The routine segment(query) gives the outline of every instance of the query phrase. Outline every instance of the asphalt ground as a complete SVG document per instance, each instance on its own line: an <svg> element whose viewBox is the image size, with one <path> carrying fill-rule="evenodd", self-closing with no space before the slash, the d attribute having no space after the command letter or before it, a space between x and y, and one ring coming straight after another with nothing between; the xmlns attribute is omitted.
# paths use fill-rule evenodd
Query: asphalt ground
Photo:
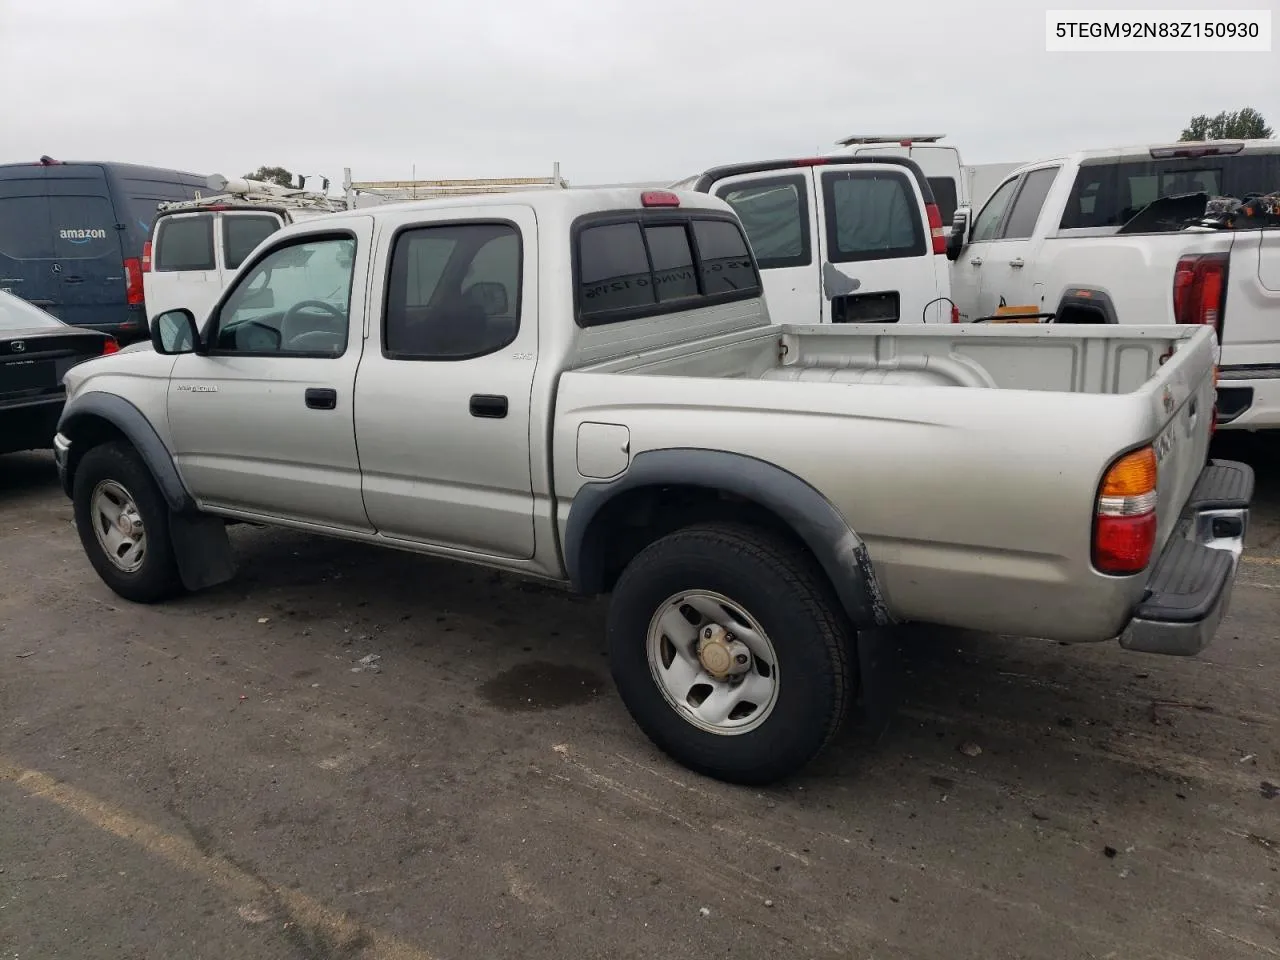
<svg viewBox="0 0 1280 960"><path fill-rule="evenodd" d="M0 960L40 958L359 958L813 957L817 958L1068 958L1280 958L1280 441L1226 436L1216 453L1252 461L1260 484L1230 616L1210 649L1192 660L1127 653L1113 643L1072 647L976 634L914 629L905 639L901 706L886 730L854 724L798 779L765 791L731 787L691 775L656 751L632 724L612 689L603 652L603 602L581 600L510 576L288 532L234 528L239 575L225 586L158 607L134 607L107 591L85 560L47 455L0 457Z"/></svg>

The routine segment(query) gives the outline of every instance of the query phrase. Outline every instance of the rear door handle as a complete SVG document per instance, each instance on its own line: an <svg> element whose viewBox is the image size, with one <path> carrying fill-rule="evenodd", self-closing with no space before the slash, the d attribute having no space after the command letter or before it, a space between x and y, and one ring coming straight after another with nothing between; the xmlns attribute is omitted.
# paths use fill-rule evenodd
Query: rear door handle
<svg viewBox="0 0 1280 960"><path fill-rule="evenodd" d="M477 394L470 397L470 412L473 417L501 419L506 417L508 412L508 397L500 395L485 395Z"/></svg>
<svg viewBox="0 0 1280 960"><path fill-rule="evenodd" d="M983 263L983 259L980 257L974 257L969 260L970 264L976 267L980 267Z"/></svg>
<svg viewBox="0 0 1280 960"><path fill-rule="evenodd" d="M306 406L311 409L332 410L336 408L337 398L337 390L332 388L307 388L304 393Z"/></svg>
<svg viewBox="0 0 1280 960"><path fill-rule="evenodd" d="M1024 266L1025 262L1023 258L1019 257L1015 257L1009 261L1009 266L1016 268L1020 268Z"/></svg>

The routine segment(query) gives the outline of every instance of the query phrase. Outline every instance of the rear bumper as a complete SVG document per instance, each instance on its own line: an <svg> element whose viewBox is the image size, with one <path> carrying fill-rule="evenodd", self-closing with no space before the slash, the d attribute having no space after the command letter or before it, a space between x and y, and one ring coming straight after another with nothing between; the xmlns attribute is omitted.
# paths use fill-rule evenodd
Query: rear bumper
<svg viewBox="0 0 1280 960"><path fill-rule="evenodd" d="M1217 405L1219 430L1252 430L1280 428L1280 364L1246 364L1220 366Z"/></svg>
<svg viewBox="0 0 1280 960"><path fill-rule="evenodd" d="M1146 591L1119 639L1121 646L1134 651L1186 656L1198 654L1210 643L1227 611L1248 524L1248 509L1254 486L1253 470L1247 464L1213 459L1204 468L1173 534L1149 573Z"/></svg>
<svg viewBox="0 0 1280 960"><path fill-rule="evenodd" d="M50 447L65 400L65 394L59 391L56 395L0 406L0 454L28 450L46 449Z"/></svg>

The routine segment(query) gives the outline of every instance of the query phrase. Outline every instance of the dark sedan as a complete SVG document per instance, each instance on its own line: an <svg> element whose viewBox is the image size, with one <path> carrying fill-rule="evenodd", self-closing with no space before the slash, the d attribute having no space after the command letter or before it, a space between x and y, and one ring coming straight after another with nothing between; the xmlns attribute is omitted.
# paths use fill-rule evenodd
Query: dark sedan
<svg viewBox="0 0 1280 960"><path fill-rule="evenodd" d="M0 454L50 447L65 397L62 378L70 367L93 357L116 352L118 345L109 335L65 324L44 311L9 293L0 290Z"/></svg>

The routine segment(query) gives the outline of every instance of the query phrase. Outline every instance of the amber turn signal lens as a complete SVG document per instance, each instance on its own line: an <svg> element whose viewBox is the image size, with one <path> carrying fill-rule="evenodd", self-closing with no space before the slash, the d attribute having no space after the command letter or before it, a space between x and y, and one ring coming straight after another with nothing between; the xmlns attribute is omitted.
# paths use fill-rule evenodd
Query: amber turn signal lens
<svg viewBox="0 0 1280 960"><path fill-rule="evenodd" d="M1101 487L1100 495L1106 497L1124 497L1139 496L1155 490L1157 485L1157 465L1153 448L1149 446L1126 455L1115 462L1108 470Z"/></svg>

